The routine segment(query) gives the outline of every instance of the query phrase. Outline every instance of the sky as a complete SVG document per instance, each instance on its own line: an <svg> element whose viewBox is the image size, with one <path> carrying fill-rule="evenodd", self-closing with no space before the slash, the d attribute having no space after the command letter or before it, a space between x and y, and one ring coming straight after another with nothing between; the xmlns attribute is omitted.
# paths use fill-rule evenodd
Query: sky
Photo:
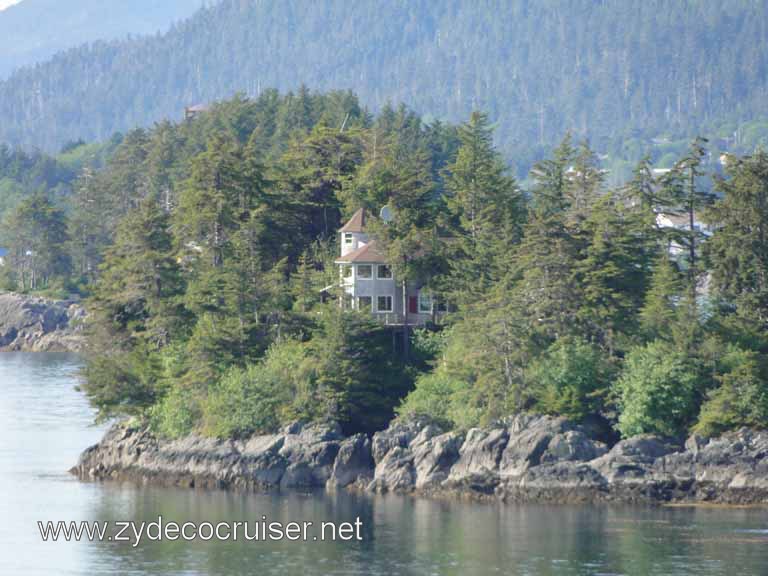
<svg viewBox="0 0 768 576"><path fill-rule="evenodd" d="M2 10L12 5L17 3L22 0L0 0L0 10Z"/></svg>

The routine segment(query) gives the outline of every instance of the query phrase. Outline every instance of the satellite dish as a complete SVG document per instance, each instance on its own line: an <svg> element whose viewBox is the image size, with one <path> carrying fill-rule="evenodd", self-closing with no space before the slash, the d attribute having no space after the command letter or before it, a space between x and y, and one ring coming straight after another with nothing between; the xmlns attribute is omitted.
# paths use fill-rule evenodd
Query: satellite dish
<svg viewBox="0 0 768 576"><path fill-rule="evenodd" d="M381 208L380 215L381 220L387 223L391 222L393 218L393 216L391 210L388 206L385 205L385 206Z"/></svg>

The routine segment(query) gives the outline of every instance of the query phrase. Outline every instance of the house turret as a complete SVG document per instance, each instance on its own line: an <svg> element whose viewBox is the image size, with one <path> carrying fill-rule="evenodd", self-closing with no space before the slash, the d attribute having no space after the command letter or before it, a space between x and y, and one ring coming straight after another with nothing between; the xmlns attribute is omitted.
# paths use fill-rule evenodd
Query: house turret
<svg viewBox="0 0 768 576"><path fill-rule="evenodd" d="M340 233L341 256L343 257L361 248L369 243L369 237L365 230L368 219L368 215L363 207L355 212L348 222L341 228Z"/></svg>

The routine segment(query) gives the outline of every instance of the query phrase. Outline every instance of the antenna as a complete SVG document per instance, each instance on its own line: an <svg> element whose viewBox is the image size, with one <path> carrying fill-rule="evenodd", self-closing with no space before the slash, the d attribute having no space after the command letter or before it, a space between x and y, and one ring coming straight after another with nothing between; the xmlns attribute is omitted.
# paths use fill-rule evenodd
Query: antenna
<svg viewBox="0 0 768 576"><path fill-rule="evenodd" d="M390 207L386 205L381 208L380 215L381 220L387 223L391 222L393 218L393 216Z"/></svg>

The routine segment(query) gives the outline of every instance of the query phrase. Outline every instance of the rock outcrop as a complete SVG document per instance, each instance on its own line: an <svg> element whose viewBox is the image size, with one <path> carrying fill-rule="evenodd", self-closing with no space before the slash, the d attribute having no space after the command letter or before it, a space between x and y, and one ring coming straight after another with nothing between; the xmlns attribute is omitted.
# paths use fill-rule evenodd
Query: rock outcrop
<svg viewBox="0 0 768 576"><path fill-rule="evenodd" d="M83 332L85 312L81 305L74 301L57 301L39 297L27 296L14 293L2 293L0 297L0 351L78 352L83 348L84 342Z"/></svg>
<svg viewBox="0 0 768 576"><path fill-rule="evenodd" d="M712 440L694 436L683 445L648 434L622 441L610 448L591 438L585 430L562 418L523 415L486 429L472 429L466 432L446 431L430 422L397 422L371 438L360 434L344 439L337 424L293 424L274 435L255 436L245 440L215 440L192 436L179 440L159 440L145 428L124 423L115 425L99 444L86 450L72 472L86 479L128 479L191 486L256 489L363 489L373 492L458 495L507 501L585 502L706 502L747 504L768 503L768 433L743 429Z"/></svg>

